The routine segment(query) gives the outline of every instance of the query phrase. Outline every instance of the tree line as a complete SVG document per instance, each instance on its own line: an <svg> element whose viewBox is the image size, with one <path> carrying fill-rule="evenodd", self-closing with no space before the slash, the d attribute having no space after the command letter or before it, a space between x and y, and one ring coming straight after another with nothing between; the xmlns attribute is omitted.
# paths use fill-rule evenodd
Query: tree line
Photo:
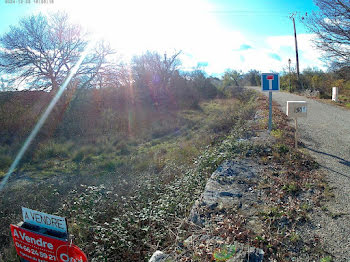
<svg viewBox="0 0 350 262"><path fill-rule="evenodd" d="M67 89L110 88L116 88L122 97L122 102L127 101L134 104L137 99L157 107L162 106L194 105L201 99L209 99L221 95L220 91L221 83L218 78L210 77L202 70L198 69L191 72L184 72L180 70L181 62L180 57L181 51L170 54L160 54L156 52L148 51L131 59L130 63L126 63L116 60L115 52L107 42L101 40L96 42L81 64L78 71L74 75ZM22 19L17 26L11 26L9 31L0 37L0 72L2 76L0 80L0 87L4 90L26 89L47 91L53 94L57 92L58 88L72 71L73 67L86 51L91 35L80 25L72 23L66 13L59 12L47 16L40 14L27 17ZM244 75L239 71L230 72L233 81L229 83L225 79L224 84L226 89L228 85L237 86L241 84ZM245 76L246 81L250 76L253 85L257 84L256 76L257 72L253 70Z"/></svg>
<svg viewBox="0 0 350 262"><path fill-rule="evenodd" d="M247 85L260 85L260 72L252 70L245 74L239 71L233 70L225 72L221 79L207 76L204 71L181 72L181 52L174 52L170 54L161 54L149 51L141 55L134 56L129 63L120 62L115 57L116 52L107 42L101 40L96 42L87 54L78 70L74 75L67 89L110 88L117 88L119 93L129 96L131 104L139 99L156 107L163 106L195 105L200 99L206 99L229 94L228 87ZM34 90L44 90L54 94L86 50L92 36L81 25L72 23L66 13L59 12L47 16L42 14L34 15L24 18L15 26L11 26L9 31L0 37L0 89L5 90L12 90L24 88ZM286 87L286 82L291 81L291 89L319 89L322 95L329 95L328 88L334 85L345 89L349 88L350 23L350 4L348 0L314 0L319 9L311 14L306 14L302 19L305 26L316 35L314 42L317 47L323 51L324 59L329 63L329 72L323 72L317 69L308 69L303 72L300 82L296 81L294 74L284 73L286 77L282 79L282 86Z"/></svg>
<svg viewBox="0 0 350 262"><path fill-rule="evenodd" d="M350 81L349 72L348 68L341 67L340 69L329 70L325 72L317 68L313 68L309 67L301 72L298 80L295 72L290 72L284 71L281 76L281 89L286 90L290 92L302 92L313 93L312 97L313 96L326 99L330 99L332 96L332 87L338 87L340 90L340 101L346 102L350 101Z"/></svg>

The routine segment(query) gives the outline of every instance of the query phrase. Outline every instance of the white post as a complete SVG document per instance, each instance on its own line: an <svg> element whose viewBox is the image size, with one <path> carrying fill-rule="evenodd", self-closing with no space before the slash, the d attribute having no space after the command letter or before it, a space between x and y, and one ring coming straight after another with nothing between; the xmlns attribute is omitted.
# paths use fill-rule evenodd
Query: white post
<svg viewBox="0 0 350 262"><path fill-rule="evenodd" d="M338 87L332 87L332 101L338 102Z"/></svg>

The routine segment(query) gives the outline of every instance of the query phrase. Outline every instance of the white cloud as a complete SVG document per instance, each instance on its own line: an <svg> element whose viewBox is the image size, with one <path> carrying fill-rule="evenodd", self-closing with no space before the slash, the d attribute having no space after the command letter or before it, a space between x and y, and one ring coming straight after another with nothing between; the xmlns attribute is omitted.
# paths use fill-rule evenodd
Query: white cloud
<svg viewBox="0 0 350 262"><path fill-rule="evenodd" d="M256 40L247 38L240 32L221 32L224 34L214 39L225 39L223 44L213 42L208 45L202 47L196 52L187 52L195 55L188 60L190 64L187 64L187 60L183 63L187 65L191 64L196 65L198 60L208 62L208 66L204 69L210 74L217 74L223 73L225 69L230 68L244 71L245 72L251 69L256 69L263 72L275 71L280 72L286 69L288 65L288 59L292 59L292 67L295 67L295 56L294 35L268 37ZM308 67L317 67L325 70L324 65L320 60L321 52L313 47L312 40L315 35L309 34L300 34L298 37L299 61L301 71ZM242 44L251 46L251 48L244 50L238 50Z"/></svg>
<svg viewBox="0 0 350 262"><path fill-rule="evenodd" d="M301 71L308 67L318 67L324 69L325 65L320 59L322 52L314 47L312 41L316 36L313 34L297 34L297 39L299 55L299 62ZM280 36L268 37L266 40L267 45L271 47L271 48L275 53L279 54L282 59L282 63L286 64L286 61L290 58L294 65L296 60L295 49L295 40L293 35L289 35L287 36Z"/></svg>

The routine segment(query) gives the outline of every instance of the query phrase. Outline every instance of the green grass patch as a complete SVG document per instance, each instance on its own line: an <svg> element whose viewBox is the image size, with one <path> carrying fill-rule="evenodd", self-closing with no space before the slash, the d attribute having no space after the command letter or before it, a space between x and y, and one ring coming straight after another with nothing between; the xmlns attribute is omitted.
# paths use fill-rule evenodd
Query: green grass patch
<svg viewBox="0 0 350 262"><path fill-rule="evenodd" d="M332 262L333 260L331 256L327 256L322 258L321 257L320 262Z"/></svg>
<svg viewBox="0 0 350 262"><path fill-rule="evenodd" d="M86 159L89 158L88 163L91 159L91 156L97 153L97 149L95 147L91 146L83 146L77 150L73 155L72 157L72 161L76 163L79 163L83 161L86 162Z"/></svg>
<svg viewBox="0 0 350 262"><path fill-rule="evenodd" d="M271 131L271 135L277 139L281 139L283 136L283 131L280 129L276 129Z"/></svg>
<svg viewBox="0 0 350 262"><path fill-rule="evenodd" d="M213 256L215 260L216 261L220 262L224 262L228 260L233 257L236 252L236 249L234 245L228 245L214 251Z"/></svg>
<svg viewBox="0 0 350 262"><path fill-rule="evenodd" d="M291 182L292 183L285 184L283 187L283 191L284 189L287 193L291 194L295 194L299 191L299 187L295 182Z"/></svg>
<svg viewBox="0 0 350 262"><path fill-rule="evenodd" d="M126 163L120 159L112 159L110 160L105 160L98 164L98 169L102 171L109 172L115 172L117 168L118 168L124 165Z"/></svg>
<svg viewBox="0 0 350 262"><path fill-rule="evenodd" d="M68 158L71 154L71 152L73 145L72 143L58 143L50 141L50 142L40 144L37 150L35 151L34 156L34 160L39 161L40 161L52 158L57 158L61 159Z"/></svg>

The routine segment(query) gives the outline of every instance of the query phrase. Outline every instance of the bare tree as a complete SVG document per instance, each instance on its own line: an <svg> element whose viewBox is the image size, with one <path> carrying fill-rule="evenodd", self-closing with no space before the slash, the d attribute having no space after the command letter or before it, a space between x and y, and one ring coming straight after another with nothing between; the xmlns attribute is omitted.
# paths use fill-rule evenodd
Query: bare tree
<svg viewBox="0 0 350 262"><path fill-rule="evenodd" d="M57 13L49 16L45 16L41 14L22 19L18 26L11 26L10 31L4 34L0 39L0 72L11 76L9 83L16 86L25 83L27 87L39 89L43 89L56 91L77 62L88 45L87 36L79 25L70 23L68 16L64 13ZM112 52L107 44L100 42L90 54L86 57L75 75L75 79L79 79L82 87L86 87L97 74L105 62L106 56Z"/></svg>
<svg viewBox="0 0 350 262"><path fill-rule="evenodd" d="M182 52L175 52L169 56L166 54L163 56L156 52L147 51L146 53L140 56L135 56L132 60L132 73L136 88L137 86L139 91L143 93L142 97L145 98L147 97L152 100L153 104L157 106L160 105L168 104L171 99L171 89L174 85L174 80L177 75L177 70L180 64L178 57Z"/></svg>
<svg viewBox="0 0 350 262"><path fill-rule="evenodd" d="M169 88L170 79L174 74L180 65L180 61L178 57L181 53L181 51L175 53L169 56L165 53L163 58L159 53L147 51L145 54L133 58L133 71L135 79L140 81L144 84L148 85L151 80L152 85L156 85L156 87L161 89L165 89Z"/></svg>
<svg viewBox="0 0 350 262"><path fill-rule="evenodd" d="M109 63L102 66L101 67L96 76L90 83L98 88L107 88L114 87L112 88L130 87L133 83L133 79L131 70L130 66L127 65L116 61L110 61Z"/></svg>
<svg viewBox="0 0 350 262"><path fill-rule="evenodd" d="M319 12L314 12L308 16L302 17L305 25L309 28L311 32L315 33L317 37L314 41L317 47L324 51L325 51L325 58L332 64L338 67L349 66L350 64L350 0L315 0L316 5L319 7Z"/></svg>

